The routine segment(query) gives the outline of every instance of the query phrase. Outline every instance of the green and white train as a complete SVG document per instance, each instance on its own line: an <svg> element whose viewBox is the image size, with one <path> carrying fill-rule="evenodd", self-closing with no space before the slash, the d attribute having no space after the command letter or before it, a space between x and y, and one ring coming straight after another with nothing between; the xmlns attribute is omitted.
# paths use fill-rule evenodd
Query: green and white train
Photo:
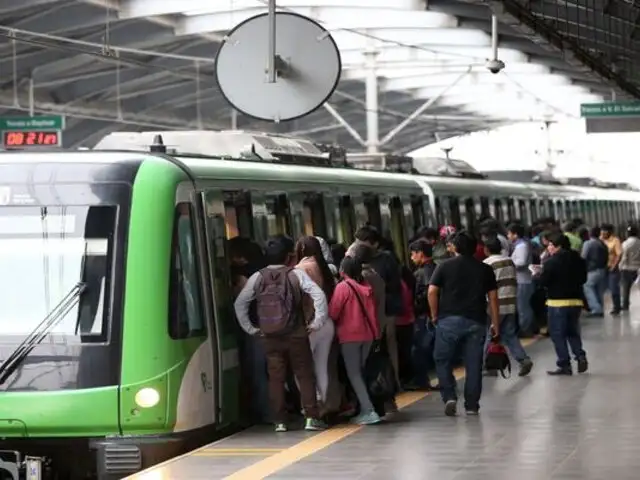
<svg viewBox="0 0 640 480"><path fill-rule="evenodd" d="M326 157L309 141L263 134L208 132L115 133L106 137L92 151L7 152L0 155L0 479L22 479L26 469L41 470L42 478L120 478L195 447L241 422L239 357L225 240L241 234L259 241L275 233L314 234L349 244L357 226L368 221L391 233L401 258L406 258L405 243L418 225L452 223L471 227L481 213L530 221L541 215L581 216L592 222L608 220L616 224L637 217L640 193L581 187L534 185L390 173L328 166ZM167 148L151 144L160 133Z"/></svg>

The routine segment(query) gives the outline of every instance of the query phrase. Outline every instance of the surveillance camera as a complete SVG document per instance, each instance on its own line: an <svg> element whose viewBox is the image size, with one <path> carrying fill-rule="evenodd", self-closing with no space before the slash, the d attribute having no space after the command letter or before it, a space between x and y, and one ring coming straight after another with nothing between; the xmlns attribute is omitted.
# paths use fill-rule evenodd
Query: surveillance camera
<svg viewBox="0 0 640 480"><path fill-rule="evenodd" d="M487 60L485 67L493 74L497 74L502 70L506 67L505 66L504 62L498 59Z"/></svg>

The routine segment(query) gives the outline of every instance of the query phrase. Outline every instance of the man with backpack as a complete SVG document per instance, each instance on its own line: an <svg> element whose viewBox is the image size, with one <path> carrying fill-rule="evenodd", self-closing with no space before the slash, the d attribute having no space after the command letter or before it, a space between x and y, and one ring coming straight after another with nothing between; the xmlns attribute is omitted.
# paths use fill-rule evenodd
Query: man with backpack
<svg viewBox="0 0 640 480"><path fill-rule="evenodd" d="M235 312L240 325L249 335L259 335L262 339L267 360L270 399L276 425L276 432L287 432L286 418L285 385L287 378L287 364L291 367L298 382L302 402L306 417L305 429L312 431L321 430L327 427L319 418L319 411L316 396L316 384L313 359L308 336L309 331L316 331L322 327L328 316L328 306L324 292L304 271L292 267L294 256L294 243L291 238L284 236L276 236L267 241L265 251L268 266L253 274L247 281L235 302ZM312 299L315 313L313 321L309 325L305 325L302 307L302 295L304 291ZM249 314L250 304L256 300L257 325L252 324Z"/></svg>

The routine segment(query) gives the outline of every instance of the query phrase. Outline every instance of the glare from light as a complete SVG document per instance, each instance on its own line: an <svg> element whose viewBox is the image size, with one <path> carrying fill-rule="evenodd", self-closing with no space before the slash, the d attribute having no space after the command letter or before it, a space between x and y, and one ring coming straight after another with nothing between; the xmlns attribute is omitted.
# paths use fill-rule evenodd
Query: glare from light
<svg viewBox="0 0 640 480"><path fill-rule="evenodd" d="M141 408L151 408L155 406L159 403L160 399L160 395L158 391L153 388L146 387L140 390L136 393L135 398L135 403Z"/></svg>

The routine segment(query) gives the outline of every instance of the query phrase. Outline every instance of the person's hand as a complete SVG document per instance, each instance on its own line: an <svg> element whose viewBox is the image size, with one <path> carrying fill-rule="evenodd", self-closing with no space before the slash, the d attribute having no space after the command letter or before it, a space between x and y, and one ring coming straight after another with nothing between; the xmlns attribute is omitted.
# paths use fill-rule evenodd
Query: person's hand
<svg viewBox="0 0 640 480"><path fill-rule="evenodd" d="M492 338L493 339L497 339L499 336L499 327L492 323L490 327L490 334Z"/></svg>

